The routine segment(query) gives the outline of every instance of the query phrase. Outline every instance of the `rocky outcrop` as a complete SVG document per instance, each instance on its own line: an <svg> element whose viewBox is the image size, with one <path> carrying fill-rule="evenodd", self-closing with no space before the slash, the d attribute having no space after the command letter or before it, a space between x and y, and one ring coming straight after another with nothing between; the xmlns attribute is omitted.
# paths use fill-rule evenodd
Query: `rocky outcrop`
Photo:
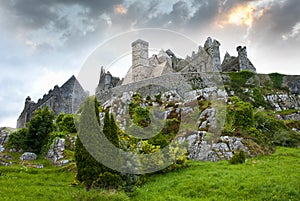
<svg viewBox="0 0 300 201"><path fill-rule="evenodd" d="M8 140L10 133L11 132L15 129L10 128L2 127L0 129L0 153L4 151L5 151L5 149L4 145Z"/></svg>
<svg viewBox="0 0 300 201"><path fill-rule="evenodd" d="M189 145L188 148L189 153L188 157L193 160L208 161L230 160L235 152L239 150L243 150L246 153L251 154L248 149L243 143L243 138L234 137L226 136L221 136L218 140L217 142L209 142L206 138L206 132L204 131L200 131L200 132L193 134L192 134L181 139L183 141L187 141Z"/></svg>
<svg viewBox="0 0 300 201"><path fill-rule="evenodd" d="M35 160L37 159L37 155L34 153L30 152L26 152L22 154L20 158L20 161Z"/></svg>
<svg viewBox="0 0 300 201"><path fill-rule="evenodd" d="M300 109L300 95L284 93L279 93L275 94L267 95L266 94L265 99L276 111L280 111L290 109Z"/></svg>
<svg viewBox="0 0 300 201"><path fill-rule="evenodd" d="M69 163L69 160L61 160L64 159L65 141L65 139L63 138L56 138L58 139L54 139L47 154L47 158L51 160L54 165L59 165L57 166L65 165Z"/></svg>

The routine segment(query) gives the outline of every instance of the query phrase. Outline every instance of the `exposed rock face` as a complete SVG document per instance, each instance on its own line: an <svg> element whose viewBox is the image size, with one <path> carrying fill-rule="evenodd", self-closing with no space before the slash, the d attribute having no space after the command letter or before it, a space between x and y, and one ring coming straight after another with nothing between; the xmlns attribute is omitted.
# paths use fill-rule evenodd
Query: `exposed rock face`
<svg viewBox="0 0 300 201"><path fill-rule="evenodd" d="M268 95L265 97L266 101L268 101L275 110L278 111L290 109L299 109L300 107L300 95L292 94L282 93L280 94L274 94Z"/></svg>
<svg viewBox="0 0 300 201"><path fill-rule="evenodd" d="M13 129L2 127L4 128L0 128L0 153L4 151L5 149L4 145L8 140L10 133L10 131L13 131Z"/></svg>
<svg viewBox="0 0 300 201"><path fill-rule="evenodd" d="M237 150L242 150L245 152L250 154L249 150L242 142L243 138L225 136L221 136L219 141L210 143L206 140L206 132L202 131L199 132L186 137L182 140L187 140L189 144L189 158L194 160L207 161L229 160Z"/></svg>
<svg viewBox="0 0 300 201"><path fill-rule="evenodd" d="M283 118L285 120L293 120L300 121L300 114L298 113L292 113L294 114L284 115Z"/></svg>
<svg viewBox="0 0 300 201"><path fill-rule="evenodd" d="M30 152L26 152L22 154L20 158L20 161L29 160L36 160L37 159L37 155L34 153Z"/></svg>
<svg viewBox="0 0 300 201"><path fill-rule="evenodd" d="M53 143L51 145L49 150L47 154L47 158L49 158L52 162L53 164L58 165L63 165L68 163L70 161L66 160L60 160L64 158L65 143L65 139L61 138L56 138L58 139L54 139Z"/></svg>

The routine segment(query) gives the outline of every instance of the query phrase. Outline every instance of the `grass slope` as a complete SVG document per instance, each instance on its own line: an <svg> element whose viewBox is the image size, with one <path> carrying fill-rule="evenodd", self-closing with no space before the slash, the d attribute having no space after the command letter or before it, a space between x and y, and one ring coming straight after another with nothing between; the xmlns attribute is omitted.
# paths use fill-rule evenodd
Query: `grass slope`
<svg viewBox="0 0 300 201"><path fill-rule="evenodd" d="M276 153L270 156L258 157L247 160L246 164L234 165L230 165L228 161L221 161L216 163L210 162L191 162L189 168L184 169L161 175L154 175L149 178L145 185L137 189L132 193L128 195L122 192L108 191L94 189L86 193L84 188L80 186L74 187L70 185L74 177L74 173L61 168L49 168L41 169L25 168L18 165L11 167L6 167L0 166L0 200L64 200L118 200L122 201L127 200L141 201L142 200L165 201L170 200L174 201L207 200L300 200L300 149L278 147Z"/></svg>
<svg viewBox="0 0 300 201"><path fill-rule="evenodd" d="M300 149L295 149L278 147L276 153L270 156L266 156L258 158L249 159L245 164L237 165L231 165L226 161L221 161L216 163L208 162L192 162L189 168L176 172L169 173L165 175L158 175L151 177L145 185L137 190L132 196L133 200L149 200L166 201L168 200L177 201L186 200L184 201L199 200L300 200Z"/></svg>

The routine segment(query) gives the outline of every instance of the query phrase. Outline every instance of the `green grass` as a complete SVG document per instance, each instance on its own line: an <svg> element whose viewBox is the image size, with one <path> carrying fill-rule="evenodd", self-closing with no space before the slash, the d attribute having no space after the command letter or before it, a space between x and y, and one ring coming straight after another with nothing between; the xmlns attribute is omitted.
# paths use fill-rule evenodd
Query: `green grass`
<svg viewBox="0 0 300 201"><path fill-rule="evenodd" d="M0 166L0 201L11 201L46 200L50 200L54 201L59 200L63 201L74 200L104 200L111 201L118 200L122 201L128 199L125 193L121 192L108 191L100 190L92 190L88 192L81 186L70 186L74 179L74 174L72 171L68 171L63 168L42 169L26 168L19 165L12 167L6 167Z"/></svg>
<svg viewBox="0 0 300 201"><path fill-rule="evenodd" d="M250 159L245 164L235 165L230 165L227 160L215 163L209 162L192 162L191 167L177 172L169 173L165 175L158 175L151 177L147 183L142 187L137 189L132 196L133 200L175 200L183 200L187 201L194 200L300 200L300 149L279 148L274 155Z"/></svg>
<svg viewBox="0 0 300 201"><path fill-rule="evenodd" d="M0 200L61 200L112 200L155 201L178 200L182 201L199 200L300 200L300 149L278 147L275 153L271 156L257 157L247 160L245 164L231 165L228 161L212 162L190 162L190 167L165 174L161 174L150 176L145 184L134 191L134 192L127 195L124 192L108 191L94 189L88 192L81 186L71 186L74 176L73 171L66 171L70 168L60 168L56 167L41 169L25 168L19 165L11 167L6 167L0 166Z"/></svg>

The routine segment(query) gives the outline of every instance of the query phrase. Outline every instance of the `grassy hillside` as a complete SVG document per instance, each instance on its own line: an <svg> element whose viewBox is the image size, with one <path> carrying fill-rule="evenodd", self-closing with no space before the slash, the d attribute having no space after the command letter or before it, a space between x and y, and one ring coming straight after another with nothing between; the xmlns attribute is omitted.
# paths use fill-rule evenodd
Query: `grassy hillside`
<svg viewBox="0 0 300 201"><path fill-rule="evenodd" d="M127 195L121 191L106 191L94 189L88 192L81 186L71 186L75 174L68 167L62 168L50 168L41 169L25 168L19 165L8 167L0 166L0 196L1 200L94 200L134 200L138 201L143 200L163 200L161 201L170 200L241 200L300 200L300 149L278 147L275 153L271 156L257 157L249 159L244 164L236 165L231 165L228 161L212 162L191 162L190 167L173 172L161 175L154 175L149 177L147 182L132 193Z"/></svg>

